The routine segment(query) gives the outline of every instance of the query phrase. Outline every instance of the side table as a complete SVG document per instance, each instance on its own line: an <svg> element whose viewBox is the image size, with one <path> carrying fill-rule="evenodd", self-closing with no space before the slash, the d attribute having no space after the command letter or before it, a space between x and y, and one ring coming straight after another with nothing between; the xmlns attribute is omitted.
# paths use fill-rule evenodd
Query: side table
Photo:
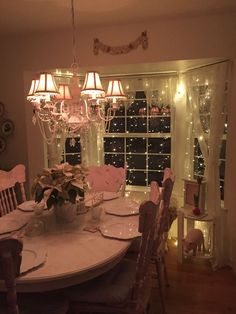
<svg viewBox="0 0 236 314"><path fill-rule="evenodd" d="M183 263L184 254L183 249L184 227L184 219L188 220L187 221L187 232L193 228L194 228L194 222L197 221L206 222L212 224L212 227L210 233L210 253L208 257L210 258L212 257L214 253L215 239L215 221L214 217L211 216L206 213L198 216L193 214L192 211L192 206L185 205L185 206L178 209L178 224L177 222L178 229L177 233L178 239L178 244L177 259L179 263Z"/></svg>

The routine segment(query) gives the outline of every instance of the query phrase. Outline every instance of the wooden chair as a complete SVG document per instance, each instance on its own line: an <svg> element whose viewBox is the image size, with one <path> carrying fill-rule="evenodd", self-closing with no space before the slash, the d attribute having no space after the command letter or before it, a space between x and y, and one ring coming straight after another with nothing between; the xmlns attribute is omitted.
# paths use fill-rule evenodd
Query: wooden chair
<svg viewBox="0 0 236 314"><path fill-rule="evenodd" d="M0 170L0 217L7 214L13 210L16 209L18 204L22 202L26 201L26 196L24 187L25 179L25 166L20 164L16 166L11 170L9 172Z"/></svg>
<svg viewBox="0 0 236 314"><path fill-rule="evenodd" d="M95 313L122 313L139 314L147 313L151 290L151 280L148 269L151 258L153 247L154 236L156 225L156 213L158 208L152 201L148 201L140 205L139 230L142 234L141 238L140 251L136 262L131 260L125 259L120 262L116 267L107 273L89 282L72 288L68 290L68 296L71 301L71 304L69 313L80 313L84 312Z"/></svg>
<svg viewBox="0 0 236 314"><path fill-rule="evenodd" d="M150 186L149 200L153 202L154 204L158 205L159 201L160 203L161 198L161 194L162 194L160 190L157 182L155 181L151 181Z"/></svg>
<svg viewBox="0 0 236 314"><path fill-rule="evenodd" d="M5 281L6 291L6 304L3 295L1 297L0 313L18 314L19 312L17 302L17 298L15 281L15 277L19 275L20 271L21 257L21 253L23 246L22 242L16 239L12 239L4 239L0 240L0 279L3 279ZM5 304L3 307L1 306L4 302Z"/></svg>
<svg viewBox="0 0 236 314"><path fill-rule="evenodd" d="M166 313L165 306L163 290L164 283L168 288L169 284L165 260L165 251L166 235L165 233L168 217L169 204L174 182L169 176L163 183L162 199L160 205L159 214L157 218L158 229L158 234L155 236L152 257L152 261L155 263L158 283L163 314Z"/></svg>
<svg viewBox="0 0 236 314"><path fill-rule="evenodd" d="M68 309L68 303L64 296L56 292L51 292L42 294L37 293L27 294L20 294L19 293L17 297L16 288L16 283L15 278L20 275L21 253L23 248L23 244L20 240L11 238L0 239L0 279L4 280L6 289L6 293L0 293L0 314L65 314Z"/></svg>

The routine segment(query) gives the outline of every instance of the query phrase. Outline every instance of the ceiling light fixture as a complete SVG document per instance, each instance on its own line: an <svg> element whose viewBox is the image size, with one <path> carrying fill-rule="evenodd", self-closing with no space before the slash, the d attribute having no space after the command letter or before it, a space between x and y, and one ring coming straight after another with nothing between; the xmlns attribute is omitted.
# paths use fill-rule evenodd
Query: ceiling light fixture
<svg viewBox="0 0 236 314"><path fill-rule="evenodd" d="M60 134L74 136L78 133L88 130L89 125L94 122L101 123L106 123L110 121L114 118L116 110L119 106L119 102L126 99L120 80L113 80L109 82L107 93L104 90L98 72L94 71L86 73L84 84L81 91L78 85L78 65L76 53L76 49L77 45L76 38L75 15L74 0L71 0L72 36L73 55L72 72L73 74L69 84L64 83L57 86L56 80L53 74L48 72L43 72L36 78L32 80L30 89L27 98L33 105L33 116L32 120L35 125L38 122L40 130L46 142L51 145L54 141L55 137Z"/></svg>

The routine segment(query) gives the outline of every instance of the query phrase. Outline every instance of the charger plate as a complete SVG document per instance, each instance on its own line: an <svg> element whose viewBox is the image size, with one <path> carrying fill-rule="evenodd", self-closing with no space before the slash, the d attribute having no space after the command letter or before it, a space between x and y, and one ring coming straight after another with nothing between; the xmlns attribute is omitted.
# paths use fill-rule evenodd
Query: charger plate
<svg viewBox="0 0 236 314"><path fill-rule="evenodd" d="M99 228L101 233L104 237L106 237L124 240L128 240L141 236L141 233L138 232L138 221L136 222L113 222L101 224Z"/></svg>
<svg viewBox="0 0 236 314"><path fill-rule="evenodd" d="M114 206L112 206L108 208L105 209L105 212L112 215L119 216L127 216L138 215L139 213L139 209L138 205L137 207L127 206L129 207L122 207L118 205Z"/></svg>
<svg viewBox="0 0 236 314"><path fill-rule="evenodd" d="M23 247L22 254L22 260L20 270L20 274L23 275L30 271L32 271L43 265L46 261L46 259L47 255L45 250L41 248L37 248L37 250L36 251L33 245L26 245Z"/></svg>

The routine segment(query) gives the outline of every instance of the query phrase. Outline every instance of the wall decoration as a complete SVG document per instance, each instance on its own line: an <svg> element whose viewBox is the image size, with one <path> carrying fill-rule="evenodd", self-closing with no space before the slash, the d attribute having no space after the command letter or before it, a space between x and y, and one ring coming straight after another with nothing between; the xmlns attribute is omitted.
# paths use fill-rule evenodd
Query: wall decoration
<svg viewBox="0 0 236 314"><path fill-rule="evenodd" d="M116 55L129 53L131 51L138 48L139 45L141 45L144 50L147 49L148 45L148 42L147 31L143 31L139 37L135 40L126 45L118 46L111 46L107 45L102 42L97 38L94 39L94 55L98 55L99 54L99 50L105 53L108 53L112 55Z"/></svg>
<svg viewBox="0 0 236 314"><path fill-rule="evenodd" d="M1 134L4 136L8 136L12 134L13 134L15 126L14 128L14 124L12 120L8 119L7 119L1 123Z"/></svg>
<svg viewBox="0 0 236 314"><path fill-rule="evenodd" d="M11 136L14 132L15 128L13 121L7 117L6 118L6 113L5 106L1 101L0 104L0 154L4 152L6 150L7 144L7 138Z"/></svg>

